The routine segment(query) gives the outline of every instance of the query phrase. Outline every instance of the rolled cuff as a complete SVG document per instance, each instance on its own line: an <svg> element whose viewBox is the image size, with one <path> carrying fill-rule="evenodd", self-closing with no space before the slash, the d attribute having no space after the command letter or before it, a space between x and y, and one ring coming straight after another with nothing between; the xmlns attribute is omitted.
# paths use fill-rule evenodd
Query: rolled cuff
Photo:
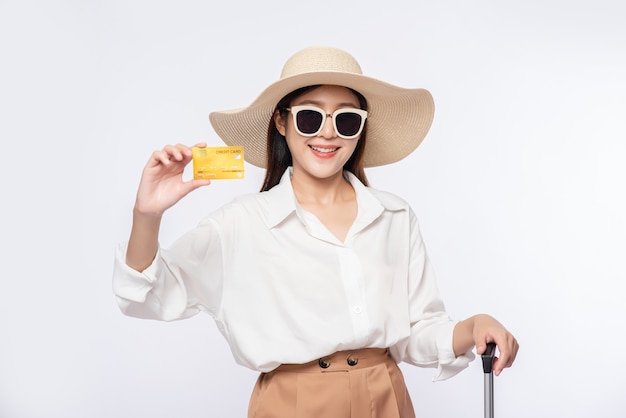
<svg viewBox="0 0 626 418"><path fill-rule="evenodd" d="M142 303L146 301L146 296L155 285L157 274L157 264L154 260L151 265L142 272L133 269L127 265L125 261L127 244L119 244L116 249L114 259L113 292L116 296L129 301ZM155 260L159 257L158 252Z"/></svg>
<svg viewBox="0 0 626 418"><path fill-rule="evenodd" d="M134 270L125 263L126 244L120 244L117 249L114 263L113 290L118 305L124 314L132 317L170 321L186 318L194 315L199 312L199 308L188 306L188 299L186 289L183 283L168 271L168 266L162 260L163 252L159 249L151 265L141 272Z"/></svg>
<svg viewBox="0 0 626 418"><path fill-rule="evenodd" d="M437 368L438 372L433 378L433 382L449 379L468 367L469 363L474 360L475 356L471 349L460 356L455 356L453 345L453 339L454 329L458 321L451 321L440 329L436 337L436 341L439 357Z"/></svg>

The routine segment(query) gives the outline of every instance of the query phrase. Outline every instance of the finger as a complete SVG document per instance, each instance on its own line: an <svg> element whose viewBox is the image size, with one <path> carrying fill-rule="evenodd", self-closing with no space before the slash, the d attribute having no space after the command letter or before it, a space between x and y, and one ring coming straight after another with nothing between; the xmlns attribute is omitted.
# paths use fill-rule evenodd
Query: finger
<svg viewBox="0 0 626 418"><path fill-rule="evenodd" d="M494 358L493 369L495 376L499 376L505 368L507 368L511 367L511 363L510 362L509 363L507 358L504 357Z"/></svg>
<svg viewBox="0 0 626 418"><path fill-rule="evenodd" d="M168 166L172 163L180 163L185 165L191 161L192 157L192 149L184 145L179 144L175 146L168 146L163 149L161 153L158 154L158 161L164 165Z"/></svg>
<svg viewBox="0 0 626 418"><path fill-rule="evenodd" d="M517 354L519 350L519 345L518 341L514 338L512 336L512 340L510 346L509 358L506 367L511 367L514 362L517 356Z"/></svg>
<svg viewBox="0 0 626 418"><path fill-rule="evenodd" d="M171 161L175 161L179 162L184 160L186 152L188 148L180 144L173 146L166 146L164 149L168 156L168 163Z"/></svg>
<svg viewBox="0 0 626 418"><path fill-rule="evenodd" d="M192 154L192 147L196 147L198 145L188 146L184 144L180 144L180 143L176 145L177 150L181 152L181 154L185 155L186 156L191 156Z"/></svg>
<svg viewBox="0 0 626 418"><path fill-rule="evenodd" d="M503 369L500 365L501 365L501 360L499 357L495 357L493 362L492 365L492 369L495 376L499 376Z"/></svg>
<svg viewBox="0 0 626 418"><path fill-rule="evenodd" d="M478 355L482 355L486 350L487 346L486 343L481 340L482 341L477 342L475 346L476 348L476 352Z"/></svg>
<svg viewBox="0 0 626 418"><path fill-rule="evenodd" d="M169 165L172 159L177 158L172 155L176 153L171 146L167 146L160 150L154 151L151 156L150 160L148 164L149 166L154 167L160 164L165 165Z"/></svg>
<svg viewBox="0 0 626 418"><path fill-rule="evenodd" d="M208 179L203 179L195 180L197 179L193 179L186 182L184 182L182 186L182 190L183 196L188 194L193 191L201 187L207 186L211 184L211 181Z"/></svg>
<svg viewBox="0 0 626 418"><path fill-rule="evenodd" d="M511 341L507 341L507 344L502 346L502 348L500 351L500 356L494 364L494 374L498 375L506 368L511 367L517 355L519 345L518 344L514 337Z"/></svg>
<svg viewBox="0 0 626 418"><path fill-rule="evenodd" d="M207 186L211 184L211 181L208 179L203 179L195 180L195 178L192 182L193 189L191 190L194 190L201 187Z"/></svg>

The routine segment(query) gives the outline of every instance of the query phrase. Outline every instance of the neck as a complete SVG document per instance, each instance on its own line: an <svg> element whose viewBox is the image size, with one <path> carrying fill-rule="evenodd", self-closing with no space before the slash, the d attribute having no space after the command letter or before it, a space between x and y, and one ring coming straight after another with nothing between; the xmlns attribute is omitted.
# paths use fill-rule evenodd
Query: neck
<svg viewBox="0 0 626 418"><path fill-rule="evenodd" d="M313 177L298 170L294 170L291 180L293 189L298 202L302 204L330 205L336 203L354 199L354 191L351 185L344 177L341 171L331 177L322 179Z"/></svg>

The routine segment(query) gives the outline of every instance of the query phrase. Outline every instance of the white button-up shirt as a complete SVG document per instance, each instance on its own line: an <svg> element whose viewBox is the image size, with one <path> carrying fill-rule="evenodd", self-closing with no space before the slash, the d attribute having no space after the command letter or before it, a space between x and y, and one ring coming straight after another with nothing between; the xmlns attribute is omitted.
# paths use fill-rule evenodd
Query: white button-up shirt
<svg viewBox="0 0 626 418"><path fill-rule="evenodd" d="M438 367L437 380L448 378L463 369L474 357L472 351L456 358L452 344L453 329L456 324L445 312L414 213L407 203L394 195L366 187L351 173L346 173L356 193L358 214L344 242L339 241L314 215L304 210L297 202L292 188L289 168L277 186L268 191L240 197L212 213L167 249L161 248L151 266L141 273L125 265L125 245L120 245L116 254L113 282L113 289L121 310L131 316L163 320L175 320L189 317L203 311L212 316L229 344L237 363L265 373L284 363L302 363L317 359L337 351L371 347L389 348L393 359L424 367Z"/></svg>

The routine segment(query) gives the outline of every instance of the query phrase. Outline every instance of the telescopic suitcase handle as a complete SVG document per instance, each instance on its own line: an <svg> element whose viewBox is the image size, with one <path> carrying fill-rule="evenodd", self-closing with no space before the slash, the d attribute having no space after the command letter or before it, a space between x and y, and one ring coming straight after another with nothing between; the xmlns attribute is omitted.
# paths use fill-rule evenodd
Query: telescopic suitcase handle
<svg viewBox="0 0 626 418"><path fill-rule="evenodd" d="M493 372L492 368L496 350L496 343L488 343L485 351L482 355L482 359L484 375L484 418L494 418L493 385Z"/></svg>

